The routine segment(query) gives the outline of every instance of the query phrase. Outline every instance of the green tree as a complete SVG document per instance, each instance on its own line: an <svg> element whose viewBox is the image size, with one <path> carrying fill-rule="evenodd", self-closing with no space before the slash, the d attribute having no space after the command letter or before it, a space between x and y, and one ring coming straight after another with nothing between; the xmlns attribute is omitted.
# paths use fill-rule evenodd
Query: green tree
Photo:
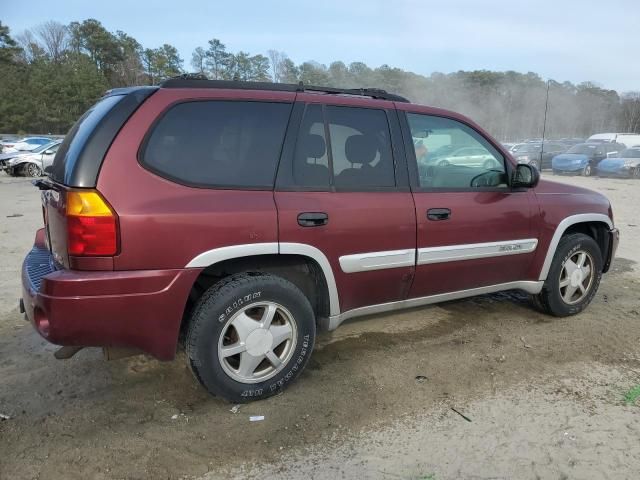
<svg viewBox="0 0 640 480"><path fill-rule="evenodd" d="M214 38L208 41L209 46L205 53L205 60L204 64L211 79L219 79L228 78L230 75L228 71L233 57L227 52L226 47L220 40Z"/></svg>

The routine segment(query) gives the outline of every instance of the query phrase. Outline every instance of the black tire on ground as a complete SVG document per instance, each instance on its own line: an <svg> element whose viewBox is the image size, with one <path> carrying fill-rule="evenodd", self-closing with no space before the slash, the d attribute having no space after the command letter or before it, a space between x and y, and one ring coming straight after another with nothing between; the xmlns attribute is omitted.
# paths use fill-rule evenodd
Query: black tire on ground
<svg viewBox="0 0 640 480"><path fill-rule="evenodd" d="M638 179L640 179L640 166L639 166L635 168L634 168L632 172L632 177Z"/></svg>
<svg viewBox="0 0 640 480"><path fill-rule="evenodd" d="M582 174L583 176L588 177L592 175L592 168L590 164L587 164L583 170Z"/></svg>
<svg viewBox="0 0 640 480"><path fill-rule="evenodd" d="M544 313L558 317L563 317L577 314L588 306L596 294L601 280L603 263L601 251L594 239L584 234L577 233L562 237L559 243L542 290L539 294L531 296L533 306ZM593 260L594 276L582 299L578 302L572 304L565 302L561 294L560 281L561 272L565 262L579 251L587 252Z"/></svg>
<svg viewBox="0 0 640 480"><path fill-rule="evenodd" d="M539 171L541 171L541 169L539 161L535 160L533 160L528 164L532 167L538 170Z"/></svg>
<svg viewBox="0 0 640 480"><path fill-rule="evenodd" d="M229 276L208 289L196 304L189 322L186 338L186 351L189 365L195 377L211 394L222 397L231 402L240 403L267 398L280 392L290 385L301 373L309 360L315 341L316 328L314 312L308 299L294 284L280 277L270 274L258 272L250 272ZM282 306L290 313L295 326L295 347L291 347L292 353L281 369L272 377L256 383L242 382L231 377L225 369L219 350L220 337L227 332L231 321L240 311L251 312L246 307L261 302L270 302Z"/></svg>

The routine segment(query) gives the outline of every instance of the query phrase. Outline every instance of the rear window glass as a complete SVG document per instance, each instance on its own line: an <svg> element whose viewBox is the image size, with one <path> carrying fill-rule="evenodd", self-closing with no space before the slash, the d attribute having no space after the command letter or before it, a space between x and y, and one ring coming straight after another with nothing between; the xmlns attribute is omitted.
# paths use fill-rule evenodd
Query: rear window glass
<svg viewBox="0 0 640 480"><path fill-rule="evenodd" d="M110 112L112 108L124 98L124 95L114 95L102 98L86 112L82 116L74 125L67 134L58 151L54 159L50 176L54 180L58 182L65 183L65 172L70 172L74 170L75 163L79 158L81 153L97 126L106 115Z"/></svg>
<svg viewBox="0 0 640 480"><path fill-rule="evenodd" d="M195 186L237 188L272 188L286 128L292 105L287 103L227 101L193 101L179 104L173 107L158 121L147 140L141 159L143 164L160 175L180 183Z"/></svg>

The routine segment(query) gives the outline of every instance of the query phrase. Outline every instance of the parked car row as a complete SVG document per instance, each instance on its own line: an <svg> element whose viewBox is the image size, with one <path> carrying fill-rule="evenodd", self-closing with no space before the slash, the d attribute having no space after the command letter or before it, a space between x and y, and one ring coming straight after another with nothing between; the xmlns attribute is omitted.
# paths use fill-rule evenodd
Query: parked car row
<svg viewBox="0 0 640 480"><path fill-rule="evenodd" d="M558 140L541 142L541 139L532 139L517 143L503 144L510 152L518 163L528 164L540 170L551 169L554 174L577 174L587 176L595 174L602 176L640 177L640 170L637 163L638 152L640 148L640 135L628 133L604 133L593 135L586 140L575 138L566 138Z"/></svg>

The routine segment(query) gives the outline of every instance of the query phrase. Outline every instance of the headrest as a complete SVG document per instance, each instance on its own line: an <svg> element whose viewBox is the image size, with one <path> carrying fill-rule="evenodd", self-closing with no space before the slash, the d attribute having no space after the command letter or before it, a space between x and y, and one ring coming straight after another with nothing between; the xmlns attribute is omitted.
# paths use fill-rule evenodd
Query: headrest
<svg viewBox="0 0 640 480"><path fill-rule="evenodd" d="M323 157L326 151L326 144L324 139L321 135L315 134L308 134L302 138L301 150L306 157L307 158L319 158Z"/></svg>
<svg viewBox="0 0 640 480"><path fill-rule="evenodd" d="M375 137L359 134L348 137L345 144L345 154L348 161L353 164L370 164L375 160L378 150L378 146Z"/></svg>

